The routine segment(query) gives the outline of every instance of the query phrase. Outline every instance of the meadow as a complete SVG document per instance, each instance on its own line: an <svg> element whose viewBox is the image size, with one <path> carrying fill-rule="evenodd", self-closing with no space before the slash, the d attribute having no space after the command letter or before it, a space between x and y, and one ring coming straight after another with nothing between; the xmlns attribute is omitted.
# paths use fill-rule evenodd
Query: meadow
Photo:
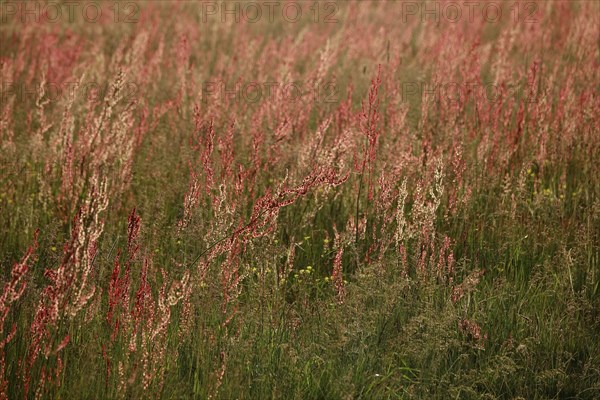
<svg viewBox="0 0 600 400"><path fill-rule="evenodd" d="M264 2L124 1L4 1L0 1L0 361L0 399L514 399L600 399L600 5L594 1L294 1Z"/></svg>

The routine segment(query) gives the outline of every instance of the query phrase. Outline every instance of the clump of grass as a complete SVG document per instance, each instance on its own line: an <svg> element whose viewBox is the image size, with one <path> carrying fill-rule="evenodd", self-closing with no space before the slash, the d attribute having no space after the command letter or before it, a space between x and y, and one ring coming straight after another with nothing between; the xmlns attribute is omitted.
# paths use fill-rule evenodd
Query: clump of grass
<svg viewBox="0 0 600 400"><path fill-rule="evenodd" d="M596 340L600 327L600 183L596 172L600 154L598 100L598 4L583 2L552 2L540 7L537 25L506 19L492 25L480 18L455 24L443 19L436 27L415 17L398 24L398 3L351 2L338 5L338 24L260 20L257 24L210 19L198 26L194 4L147 3L140 10L146 22L129 26L39 23L39 31L14 20L2 27L0 59L3 80L12 83L0 101L0 240L3 290L0 301L0 398L274 398L297 399L597 398L600 394L600 349ZM51 90L71 82L71 89L55 97ZM480 88L494 83L495 97ZM94 47L83 46L93 33Z"/></svg>

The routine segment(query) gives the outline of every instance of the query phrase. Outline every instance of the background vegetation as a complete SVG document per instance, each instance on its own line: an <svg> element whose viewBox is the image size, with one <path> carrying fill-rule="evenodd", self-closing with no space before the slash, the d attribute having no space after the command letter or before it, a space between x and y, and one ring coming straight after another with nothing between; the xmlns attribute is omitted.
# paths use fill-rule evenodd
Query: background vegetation
<svg viewBox="0 0 600 400"><path fill-rule="evenodd" d="M91 23L76 12L74 21L51 22L42 14L24 24L13 14L0 27L2 88L0 139L0 241L3 289L0 299L0 352L1 398L322 399L590 399L600 398L600 149L599 6L590 0L514 3L535 5L534 20L507 11L498 22L487 22L480 10L473 18L422 20L420 13L403 19L403 2L336 2L334 23L324 17L331 11L321 2L318 16L302 1L304 16L292 24L278 13L255 23L205 13L200 2L136 2L131 10L102 2L102 17Z"/></svg>

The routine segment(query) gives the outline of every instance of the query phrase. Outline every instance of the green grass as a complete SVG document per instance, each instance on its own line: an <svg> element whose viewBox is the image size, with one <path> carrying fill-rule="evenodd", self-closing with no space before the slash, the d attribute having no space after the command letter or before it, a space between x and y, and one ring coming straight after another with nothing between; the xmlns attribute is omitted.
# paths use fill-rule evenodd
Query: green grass
<svg viewBox="0 0 600 400"><path fill-rule="evenodd" d="M399 100L395 84L423 79L430 84L438 67L443 78L494 80L497 42L512 25L487 26L474 34L471 26L398 25L384 7L362 6L355 10L365 26L361 31L342 7L343 24L328 27L299 23L233 27L217 23L200 26L188 3L177 15L167 8L148 8L149 15L159 19L154 31L144 26L95 27L84 24L69 26L80 40L97 39L98 49L83 52L71 75L88 68L93 79L111 83L119 68L130 68L138 81L163 40L165 56L146 81L112 159L96 169L90 158L106 154L95 148L83 155L86 118L99 116L106 106L100 102L88 112L83 98L74 102L76 182L81 185L67 201L60 200L64 153L52 149L60 133L64 100L50 103L44 115L54 123L37 150L31 137L41 123L33 97L14 102L12 143L0 131L0 257L3 283L11 279L11 266L22 258L39 227L39 248L26 276L27 290L9 309L0 340L16 325L16 336L4 346L6 393L8 399L41 397L51 399L396 399L600 399L600 202L597 44L592 43L599 26L592 13L578 21L581 4L572 7L573 16L555 9L539 28L557 50L549 51L546 42L518 40L502 60L513 69L515 86L524 87L532 59L539 57L544 68L541 83L573 81L564 98L544 98L549 106L526 105L520 96L506 98L495 126L471 99L458 111L434 100L424 127L420 99ZM106 177L110 188L108 209L96 215L105 222L89 278L97 291L81 311L70 317L65 310L43 340L49 351L28 366L33 337L31 325L50 282L46 269L55 271L65 259L63 248L71 236L76 210L88 201L94 176ZM339 101L332 104L203 102L197 94L206 79L258 81L285 80L284 57L291 77L307 83L320 68L321 52L330 46L336 51L323 76L339 83ZM125 321L134 308L143 265L147 260L151 317L144 318L135 337L136 351L129 351L131 328L126 321L116 337L107 319L110 283L117 260L123 273L128 257L128 217L134 208L141 219L138 254L132 262L127 304L115 314ZM287 182L288 188L300 185L320 163L349 173L342 185L313 187L291 204L278 210L268 234L233 233L250 221L258 199ZM381 63L384 82L380 88L377 157L373 165L374 195L368 199L367 173L359 174L352 164L365 142L360 113ZM202 192L186 227L180 228L192 165L203 184L202 143L207 121L214 122L217 141L210 159L217 183L209 193ZM31 42L15 29L16 42L0 49L0 58L16 60L22 45L29 50L17 80L27 81L27 67L38 80L42 73L33 54L44 47L43 36L32 35ZM348 129L347 151L331 160L312 153L308 164L300 162L319 126L331 115L333 121L317 150L329 150ZM118 191L126 145L146 113L149 124L132 158L131 182ZM406 250L406 265L395 243L397 192L406 178L408 195L400 214L408 224L400 242ZM220 161L224 138L234 119L234 174L225 177L226 165ZM189 303L181 299L161 308L172 287L187 272L190 276ZM147 32L151 36L138 64L130 65L130 48L138 32ZM332 278L336 255L341 246L345 296L340 295ZM177 98L180 65L193 83L179 105ZM119 102L102 138L121 129L117 122L127 106ZM178 51L180 30L190 35L190 55L181 62ZM569 35L584 20L591 28L582 41L569 42ZM398 127L391 122L401 104L409 109L405 122ZM342 105L352 84L351 117L344 121ZM463 178L456 178L455 149L462 151ZM443 54L423 38L428 32L440 48L464 41ZM257 145L261 168L254 168L254 141L262 132L265 141ZM464 60L477 53L476 71L469 76ZM283 139L274 136L279 126L289 121L293 127ZM355 235L357 210L365 218L365 231ZM558 123L544 125L563 105L567 110ZM53 381L44 383L41 375L61 367ZM437 264L449 265L449 253L454 258L453 271L440 272ZM219 183L224 187L222 208L208 195L219 196ZM525 121L521 136L516 135L521 105ZM2 44L9 42L11 25L0 31ZM540 139L546 131L548 153L542 157ZM439 159L441 192L433 189ZM25 397L24 376L31 372L31 388ZM67 334L70 342L62 350L56 347ZM143 371L156 369L144 386ZM158 329L163 316L170 316L163 332ZM115 55L120 45L127 56L122 61ZM526 35L524 27L517 25L515 35ZM194 120L195 106L199 107L200 125ZM163 115L153 114L160 106L168 109ZM65 27L57 25L62 43ZM360 42L372 36L374 45ZM438 208L426 209L436 199Z"/></svg>

